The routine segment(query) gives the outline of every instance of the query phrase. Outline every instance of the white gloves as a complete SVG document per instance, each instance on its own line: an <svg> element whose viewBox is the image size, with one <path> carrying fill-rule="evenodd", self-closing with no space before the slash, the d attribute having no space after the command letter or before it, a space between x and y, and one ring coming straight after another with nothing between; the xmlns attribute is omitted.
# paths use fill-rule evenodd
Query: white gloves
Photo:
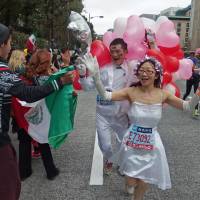
<svg viewBox="0 0 200 200"><path fill-rule="evenodd" d="M112 98L112 93L107 91L106 90L100 79L99 65L96 58L97 57L93 57L91 54L87 54L82 57L84 58L80 58L81 61L83 65L85 65L89 71L90 75L93 77L96 88L100 95L102 97L106 100L111 100Z"/></svg>
<svg viewBox="0 0 200 200"><path fill-rule="evenodd" d="M193 111L195 107L199 102L200 100L200 96L199 96L196 94L192 97L193 98L188 101L183 101L183 110L189 112Z"/></svg>
<svg viewBox="0 0 200 200"><path fill-rule="evenodd" d="M78 70L79 74L81 77L85 77L86 75L86 66L83 64L77 64L76 67Z"/></svg>
<svg viewBox="0 0 200 200"><path fill-rule="evenodd" d="M75 62L75 65L77 69L80 76L81 77L85 77L86 75L86 70L87 72L86 67L82 62L82 61L81 57L78 57Z"/></svg>
<svg viewBox="0 0 200 200"><path fill-rule="evenodd" d="M85 65L89 71L90 75L94 78L94 80L100 79L99 65L97 61L96 57L93 57L90 53L85 55L84 54L83 58L78 58L81 60L81 64Z"/></svg>

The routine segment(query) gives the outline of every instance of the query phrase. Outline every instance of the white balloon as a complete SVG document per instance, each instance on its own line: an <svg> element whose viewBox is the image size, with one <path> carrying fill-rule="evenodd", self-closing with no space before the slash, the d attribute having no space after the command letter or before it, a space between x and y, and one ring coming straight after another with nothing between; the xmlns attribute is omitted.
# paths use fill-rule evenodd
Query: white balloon
<svg viewBox="0 0 200 200"><path fill-rule="evenodd" d="M67 27L69 29L73 32L75 36L80 42L85 43L86 43L89 47L92 42L92 39L91 32L90 28L85 20L79 13L72 11L71 12L69 17L70 21Z"/></svg>
<svg viewBox="0 0 200 200"><path fill-rule="evenodd" d="M157 18L154 29L155 29L155 31L156 33L162 23L169 20L166 16L161 16Z"/></svg>
<svg viewBox="0 0 200 200"><path fill-rule="evenodd" d="M154 33L156 29L155 28L156 22L153 20L148 18L142 17L140 18L142 19L145 29L149 29L153 31Z"/></svg>
<svg viewBox="0 0 200 200"><path fill-rule="evenodd" d="M122 37L124 32L125 32L126 27L127 23L127 18L121 17L117 18L116 18L114 22L114 27L113 25L114 29L114 33L119 37Z"/></svg>

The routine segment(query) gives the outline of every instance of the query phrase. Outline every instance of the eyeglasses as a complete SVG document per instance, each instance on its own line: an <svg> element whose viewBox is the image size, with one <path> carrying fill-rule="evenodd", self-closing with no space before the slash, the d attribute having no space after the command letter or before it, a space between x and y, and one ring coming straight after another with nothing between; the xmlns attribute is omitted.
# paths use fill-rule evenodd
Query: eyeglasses
<svg viewBox="0 0 200 200"><path fill-rule="evenodd" d="M139 71L138 69L138 74L141 75L145 73L148 75L151 75L155 73L155 71L149 70L144 70L140 69Z"/></svg>

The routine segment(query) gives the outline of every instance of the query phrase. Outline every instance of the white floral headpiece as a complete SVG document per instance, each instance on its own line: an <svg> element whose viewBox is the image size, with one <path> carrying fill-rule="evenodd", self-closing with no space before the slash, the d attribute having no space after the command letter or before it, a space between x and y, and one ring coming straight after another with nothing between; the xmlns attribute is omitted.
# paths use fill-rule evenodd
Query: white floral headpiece
<svg viewBox="0 0 200 200"><path fill-rule="evenodd" d="M155 71L161 76L163 75L163 68L161 64L158 60L153 57L145 56L145 58L141 60L137 63L137 72L138 70L138 69L141 65L142 64L146 62L150 61L154 66Z"/></svg>

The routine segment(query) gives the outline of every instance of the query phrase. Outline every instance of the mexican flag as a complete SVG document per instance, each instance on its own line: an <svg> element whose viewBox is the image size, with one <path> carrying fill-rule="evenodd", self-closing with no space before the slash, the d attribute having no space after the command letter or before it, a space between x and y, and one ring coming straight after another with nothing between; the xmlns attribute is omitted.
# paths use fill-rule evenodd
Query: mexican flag
<svg viewBox="0 0 200 200"><path fill-rule="evenodd" d="M40 143L49 143L52 147L57 148L64 142L69 133L73 130L74 126L74 118L76 109L77 101L77 97L74 93L73 85L65 85L62 89L54 92L45 98L39 101L36 106L28 110L24 115L28 125L25 130L27 130L28 134L35 140ZM47 83L56 79L61 76L66 72L74 70L73 66L65 68L50 76Z"/></svg>

